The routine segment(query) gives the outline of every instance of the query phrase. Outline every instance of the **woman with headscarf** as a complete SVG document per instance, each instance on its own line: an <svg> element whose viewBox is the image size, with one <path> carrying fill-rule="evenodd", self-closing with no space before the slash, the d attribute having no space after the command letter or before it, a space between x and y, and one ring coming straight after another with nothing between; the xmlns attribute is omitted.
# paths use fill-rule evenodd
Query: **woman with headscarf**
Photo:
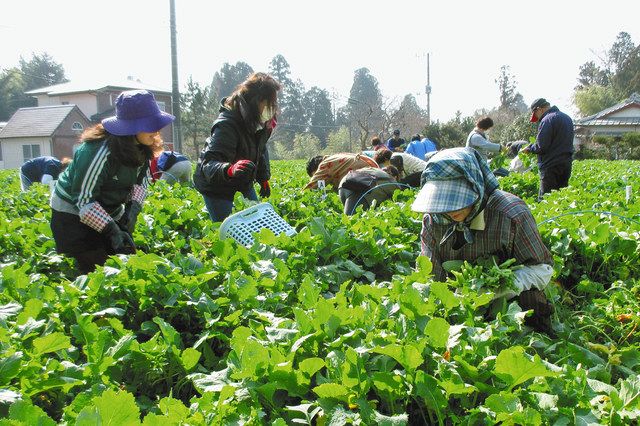
<svg viewBox="0 0 640 426"><path fill-rule="evenodd" d="M433 265L433 273L438 280L444 280L447 275L442 263L451 260L463 260L471 263L486 256L496 256L500 264L512 258L523 267L514 271L517 293L510 288L495 297L517 297L522 310L534 309L534 316L527 318L527 324L540 331L550 332L550 316L552 309L543 292L553 273L553 261L549 251L542 241L532 214L524 202L515 195L499 190L498 182L481 155L473 148L454 148L439 152L430 159L422 175L423 186L412 206L413 211L425 212L421 234L422 254L430 258Z"/></svg>
<svg viewBox="0 0 640 426"><path fill-rule="evenodd" d="M258 200L253 184L256 181L260 186L260 197L270 197L270 169L267 142L276 124L275 116L277 109L277 94L281 87L277 81L265 73L254 73L241 83L229 97L222 99L219 116L212 125L211 133L201 153L193 178L195 187L202 195L211 219L215 222L222 221L232 213L234 194L239 191L246 199Z"/></svg>

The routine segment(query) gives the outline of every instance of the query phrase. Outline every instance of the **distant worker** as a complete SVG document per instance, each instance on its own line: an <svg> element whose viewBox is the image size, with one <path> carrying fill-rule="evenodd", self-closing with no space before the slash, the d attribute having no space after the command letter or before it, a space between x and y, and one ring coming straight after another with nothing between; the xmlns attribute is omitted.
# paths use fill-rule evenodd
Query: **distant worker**
<svg viewBox="0 0 640 426"><path fill-rule="evenodd" d="M400 177L399 182L414 187L419 187L420 183L421 175L425 168L427 163L425 161L406 153L393 153L388 150L383 151L378 151L374 158L380 167L392 165L398 169Z"/></svg>
<svg viewBox="0 0 640 426"><path fill-rule="evenodd" d="M375 152L381 149L387 149L385 144L383 144L380 138L376 136L374 136L371 140L371 145L370 149L363 151L363 154L369 156L367 157L373 158L375 154Z"/></svg>
<svg viewBox="0 0 640 426"><path fill-rule="evenodd" d="M317 182L322 180L327 185L331 185L336 192L339 184L342 179L349 171L367 167L371 167L378 168L377 163L371 158L363 154L343 153L339 153L328 156L316 156L311 158L308 162L306 168L307 173L310 177L310 182L302 189L313 189L317 188Z"/></svg>
<svg viewBox="0 0 640 426"><path fill-rule="evenodd" d="M406 143L405 139L401 138L399 129L395 129L393 132L393 136L387 140L386 147L393 152L403 152L405 147Z"/></svg>
<svg viewBox="0 0 640 426"><path fill-rule="evenodd" d="M494 297L516 298L522 310L533 310L533 315L526 318L525 323L540 331L552 334L550 315L554 309L543 292L553 275L553 258L541 238L534 218L524 201L512 194L500 190L498 181L478 152L469 148L454 148L441 151L430 159L423 175L424 185L412 206L413 211L425 212L421 235L422 253L432 261L434 278L439 281L446 280L447 273L443 263L452 260L462 260L472 263L481 258L494 255L498 264L514 258L521 267L514 271L514 288L500 288Z"/></svg>
<svg viewBox="0 0 640 426"><path fill-rule="evenodd" d="M532 116L530 122L539 122L538 132L535 143L523 148L520 152L537 154L540 179L539 200L548 192L568 186L568 182L571 175L574 148L573 144L574 134L573 121L568 115L562 112L555 106L551 107L545 98L538 98L531 105Z"/></svg>
<svg viewBox="0 0 640 426"><path fill-rule="evenodd" d="M21 187L22 191L26 191L34 183L40 183L52 186L57 179L60 173L65 170L71 161L71 159L66 157L61 160L50 156L44 156L27 160L21 167Z"/></svg>
<svg viewBox="0 0 640 426"><path fill-rule="evenodd" d="M160 153L154 156L150 163L150 168L153 181L159 180L164 180L171 184L176 182L183 183L187 183L191 181L192 165L187 157L177 152L165 150L161 150Z"/></svg>
<svg viewBox="0 0 640 426"><path fill-rule="evenodd" d="M494 124L493 120L489 117L483 117L476 122L476 126L469 134L466 143L466 147L470 147L476 150L486 159L489 154L499 154L503 147L499 144L490 142L486 133Z"/></svg>
<svg viewBox="0 0 640 426"><path fill-rule="evenodd" d="M389 166L382 169L370 167L349 171L340 182L338 188L339 197L344 206L344 214L348 215L352 215L358 206L362 206L363 210L369 209L375 200L377 204L392 197L395 190L403 188L403 186L396 183L399 176L398 170L394 166Z"/></svg>
<svg viewBox="0 0 640 426"><path fill-rule="evenodd" d="M436 144L432 141L427 138L428 137L421 138L420 135L415 135L412 140L406 148L405 153L410 154L422 160L424 160L427 153L436 151L437 149Z"/></svg>

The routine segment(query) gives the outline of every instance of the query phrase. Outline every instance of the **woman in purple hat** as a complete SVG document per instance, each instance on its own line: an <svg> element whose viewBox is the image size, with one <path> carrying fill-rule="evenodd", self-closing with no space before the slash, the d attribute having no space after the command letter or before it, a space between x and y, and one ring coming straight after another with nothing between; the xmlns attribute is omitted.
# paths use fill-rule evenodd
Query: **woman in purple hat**
<svg viewBox="0 0 640 426"><path fill-rule="evenodd" d="M270 164L266 145L275 125L275 115L277 108L277 93L281 87L277 81L265 73L254 73L241 83L229 97L222 99L219 116L213 123L211 133L201 153L193 178L196 189L202 194L211 219L216 222L221 221L230 215L233 207L233 199L236 192L241 192L246 199L257 200L257 196L252 183L256 182L260 184L260 197L270 197Z"/></svg>
<svg viewBox="0 0 640 426"><path fill-rule="evenodd" d="M149 174L149 161L152 156L151 146L158 143L161 129L171 123L175 117L160 110L152 93L142 90L121 92L116 101L116 115L105 119L99 124L85 131L80 138L84 141L75 152L73 162L60 176L51 199L52 216L51 226L58 253L64 253L76 259L78 267L83 274L93 271L96 265L102 265L110 255L136 253L132 237L137 217L144 201Z"/></svg>

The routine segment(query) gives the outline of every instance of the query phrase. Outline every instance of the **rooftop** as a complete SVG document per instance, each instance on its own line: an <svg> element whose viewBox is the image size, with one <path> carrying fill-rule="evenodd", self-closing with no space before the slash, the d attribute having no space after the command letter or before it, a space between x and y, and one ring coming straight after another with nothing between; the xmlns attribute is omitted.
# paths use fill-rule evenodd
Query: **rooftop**
<svg viewBox="0 0 640 426"><path fill-rule="evenodd" d="M46 94L50 96L55 96L67 94L89 92L97 92L103 90L115 89L120 90L147 90L153 92L167 93L170 94L171 90L144 83L138 79L128 78L120 81L98 82L93 83L79 82L68 82L36 89L26 92L29 95L37 95Z"/></svg>
<svg viewBox="0 0 640 426"><path fill-rule="evenodd" d="M44 137L51 136L56 130L72 110L77 107L74 105L56 105L51 106L24 108L19 109L11 118L0 132L0 139L19 137Z"/></svg>

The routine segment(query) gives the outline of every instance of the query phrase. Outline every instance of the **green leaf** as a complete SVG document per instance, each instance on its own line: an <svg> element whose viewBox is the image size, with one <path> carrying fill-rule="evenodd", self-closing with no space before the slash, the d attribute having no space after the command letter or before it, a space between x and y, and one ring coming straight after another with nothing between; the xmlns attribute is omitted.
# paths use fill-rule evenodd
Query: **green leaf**
<svg viewBox="0 0 640 426"><path fill-rule="evenodd" d="M0 385L8 385L11 379L18 375L20 371L22 356L23 358L23 352L17 352L9 356L3 356L0 360Z"/></svg>
<svg viewBox="0 0 640 426"><path fill-rule="evenodd" d="M439 301L443 304L446 310L448 311L455 307L459 306L460 302L451 290L449 290L447 284L439 282L433 282L430 287L430 296L429 298L432 302Z"/></svg>
<svg viewBox="0 0 640 426"><path fill-rule="evenodd" d="M377 347L372 349L372 352L374 352L386 355L392 358L402 365L407 371L412 371L424 362L424 360L417 348L412 345L401 346L396 344L393 344L382 347Z"/></svg>
<svg viewBox="0 0 640 426"><path fill-rule="evenodd" d="M51 426L55 426L56 422L49 417L41 408L33 405L29 402L20 400L12 404L9 410L9 419L19 421L26 425Z"/></svg>
<svg viewBox="0 0 640 426"><path fill-rule="evenodd" d="M313 357L311 358L307 358L301 361L298 366L301 371L310 377L325 366L325 362L321 358Z"/></svg>
<svg viewBox="0 0 640 426"><path fill-rule="evenodd" d="M497 414L502 413L512 413L518 411L522 408L519 399L515 395L508 393L502 392L499 394L494 394L489 396L485 401L484 405L492 411Z"/></svg>
<svg viewBox="0 0 640 426"><path fill-rule="evenodd" d="M432 318L427 324L425 328L425 333L428 341L433 347L438 348L445 348L447 344L449 337L449 333L450 325L447 321L442 318Z"/></svg>
<svg viewBox="0 0 640 426"><path fill-rule="evenodd" d="M580 409L575 411L574 426L597 426L602 424L598 419L594 412L591 410L584 409Z"/></svg>
<svg viewBox="0 0 640 426"><path fill-rule="evenodd" d="M444 418L442 411L444 409L448 406L448 402L445 398L435 378L425 373L424 371L419 370L416 372L415 383L416 394L420 397L423 398L426 406L430 409L436 412L436 418Z"/></svg>
<svg viewBox="0 0 640 426"><path fill-rule="evenodd" d="M118 425L127 426L140 424L140 412L138 407L132 394L128 392L122 391L116 393L114 390L107 390L101 395L92 399L93 406L85 407L78 416L76 426L92 426L97 424L108 425Z"/></svg>
<svg viewBox="0 0 640 426"><path fill-rule="evenodd" d="M49 334L43 337L39 337L33 340L33 346L35 350L35 355L42 355L42 354L55 352L59 350L67 349L71 347L70 338L62 333L58 332Z"/></svg>
<svg viewBox="0 0 640 426"><path fill-rule="evenodd" d="M312 391L317 394L319 398L325 398L341 400L341 401L346 402L348 401L348 397L349 391L345 386L335 383L325 383L320 385L313 388Z"/></svg>
<svg viewBox="0 0 640 426"><path fill-rule="evenodd" d="M399 375L388 372L375 372L372 376L372 383L380 392L384 393L388 393L397 395L401 393L403 389L403 380Z"/></svg>
<svg viewBox="0 0 640 426"><path fill-rule="evenodd" d="M194 368L197 364L201 356L201 353L195 349L191 348L187 348L180 354L181 362L183 367L187 372Z"/></svg>
<svg viewBox="0 0 640 426"><path fill-rule="evenodd" d="M557 376L559 374L548 370L537 354L531 358L525 352L524 347L516 346L501 351L497 357L494 372L497 376L507 384L510 391L514 387L532 378L548 376L551 377Z"/></svg>
<svg viewBox="0 0 640 426"><path fill-rule="evenodd" d="M375 424L379 426L403 426L408 424L408 415L405 413L397 415L391 416L387 416L380 413L376 411L374 419Z"/></svg>
<svg viewBox="0 0 640 426"><path fill-rule="evenodd" d="M18 316L15 322L19 325L23 325L32 317L35 321L42 310L44 304L41 300L37 299L29 299L25 304L24 309Z"/></svg>

